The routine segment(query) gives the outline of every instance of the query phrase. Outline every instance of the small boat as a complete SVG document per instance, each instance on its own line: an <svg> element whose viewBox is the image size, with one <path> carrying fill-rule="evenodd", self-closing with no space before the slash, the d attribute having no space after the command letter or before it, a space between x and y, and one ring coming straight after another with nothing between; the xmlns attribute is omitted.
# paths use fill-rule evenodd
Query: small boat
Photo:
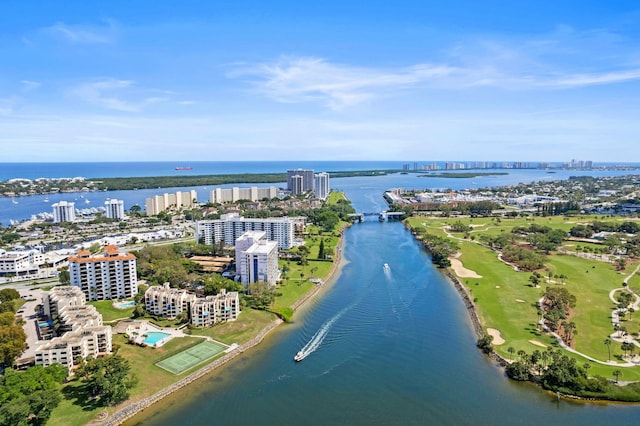
<svg viewBox="0 0 640 426"><path fill-rule="evenodd" d="M294 357L294 359L296 362L300 362L303 358L304 360L305 355L303 351L299 351Z"/></svg>
<svg viewBox="0 0 640 426"><path fill-rule="evenodd" d="M389 263L384 263L383 267L385 270L389 270L390 268L388 264Z"/></svg>
<svg viewBox="0 0 640 426"><path fill-rule="evenodd" d="M90 200L86 199L85 200L85 204L89 204L90 202Z"/></svg>
<svg viewBox="0 0 640 426"><path fill-rule="evenodd" d="M182 170L192 170L192 167L184 166L177 166L179 167L175 167L175 170L181 171Z"/></svg>
<svg viewBox="0 0 640 426"><path fill-rule="evenodd" d="M49 202L49 201L48 197L47 197L43 199L43 202Z"/></svg>
<svg viewBox="0 0 640 426"><path fill-rule="evenodd" d="M15 205L16 204L18 204L18 202L19 201L15 200L15 198L11 198L11 203Z"/></svg>

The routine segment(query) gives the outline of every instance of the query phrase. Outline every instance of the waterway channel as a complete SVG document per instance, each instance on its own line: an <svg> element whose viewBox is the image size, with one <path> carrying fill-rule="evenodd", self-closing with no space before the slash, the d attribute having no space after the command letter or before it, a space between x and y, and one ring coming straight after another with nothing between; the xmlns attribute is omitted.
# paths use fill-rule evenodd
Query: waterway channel
<svg viewBox="0 0 640 426"><path fill-rule="evenodd" d="M169 425L250 424L361 425L452 424L532 425L549 424L636 424L640 409L638 405L598 404L561 400L531 384L514 382L505 378L503 372L477 350L467 313L456 291L440 271L431 265L428 254L399 223L381 223L374 219L353 226L345 232L344 267L334 283L297 314L294 323L281 326L258 348L244 354L214 374L150 408L126 423L159 426ZM343 187L359 212L384 208L378 187L355 188L355 181L344 180ZM292 357L319 332L324 335L318 345L303 361L296 363Z"/></svg>

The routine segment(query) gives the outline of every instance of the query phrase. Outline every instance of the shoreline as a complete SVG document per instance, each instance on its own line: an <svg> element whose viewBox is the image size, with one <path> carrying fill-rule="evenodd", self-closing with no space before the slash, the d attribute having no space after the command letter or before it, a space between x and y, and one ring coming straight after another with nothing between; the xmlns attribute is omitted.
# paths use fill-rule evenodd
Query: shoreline
<svg viewBox="0 0 640 426"><path fill-rule="evenodd" d="M469 291L464 285L459 277L458 277L450 267L442 270L444 274L462 299L472 326L472 331L477 339L483 338L487 335L478 314L477 308ZM549 390L544 388L539 381L533 380L527 380L526 382L532 383L548 394L562 399L595 404L600 403L606 403L637 405L640 403L636 401L625 401L612 399L593 397L586 397ZM489 353L482 353L489 359L497 363L497 366L505 369L511 362L493 350ZM416 241L422 242L424 247L428 250L430 249L420 240L416 238ZM404 224L410 232L412 230ZM506 371L504 370L506 376Z"/></svg>
<svg viewBox="0 0 640 426"><path fill-rule="evenodd" d="M284 323L283 319L277 318L265 327L254 337L240 346L235 350L229 353L148 397L120 408L104 419L97 418L87 423L91 425L117 426L121 424L170 395L186 387L199 379L204 377L248 350L260 344L269 333L280 325ZM340 238L336 247L335 260L329 273L321 285L316 285L307 293L295 302L292 306L294 312L303 306L323 289L328 288L327 284L334 280L334 275L342 269L343 263L343 253L344 231L350 225L346 225L340 228Z"/></svg>

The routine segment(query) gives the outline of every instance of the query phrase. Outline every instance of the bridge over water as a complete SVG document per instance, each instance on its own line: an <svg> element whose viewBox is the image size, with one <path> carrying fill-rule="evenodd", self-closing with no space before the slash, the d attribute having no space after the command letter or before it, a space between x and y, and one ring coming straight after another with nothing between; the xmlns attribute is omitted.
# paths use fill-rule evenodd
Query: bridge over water
<svg viewBox="0 0 640 426"><path fill-rule="evenodd" d="M383 221L400 220L404 216L404 212L393 212L383 211L381 212L363 212L348 214L349 218L350 217L355 221L361 222L365 221L365 217L372 216L377 216L379 221Z"/></svg>

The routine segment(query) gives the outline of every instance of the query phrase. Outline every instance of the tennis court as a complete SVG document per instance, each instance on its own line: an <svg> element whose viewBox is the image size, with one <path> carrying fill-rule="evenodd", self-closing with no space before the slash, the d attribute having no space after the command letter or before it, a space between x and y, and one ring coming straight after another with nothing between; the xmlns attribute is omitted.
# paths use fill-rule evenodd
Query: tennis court
<svg viewBox="0 0 640 426"><path fill-rule="evenodd" d="M179 374L213 357L226 349L226 347L209 341L205 341L197 345L156 363L156 365L175 374Z"/></svg>

